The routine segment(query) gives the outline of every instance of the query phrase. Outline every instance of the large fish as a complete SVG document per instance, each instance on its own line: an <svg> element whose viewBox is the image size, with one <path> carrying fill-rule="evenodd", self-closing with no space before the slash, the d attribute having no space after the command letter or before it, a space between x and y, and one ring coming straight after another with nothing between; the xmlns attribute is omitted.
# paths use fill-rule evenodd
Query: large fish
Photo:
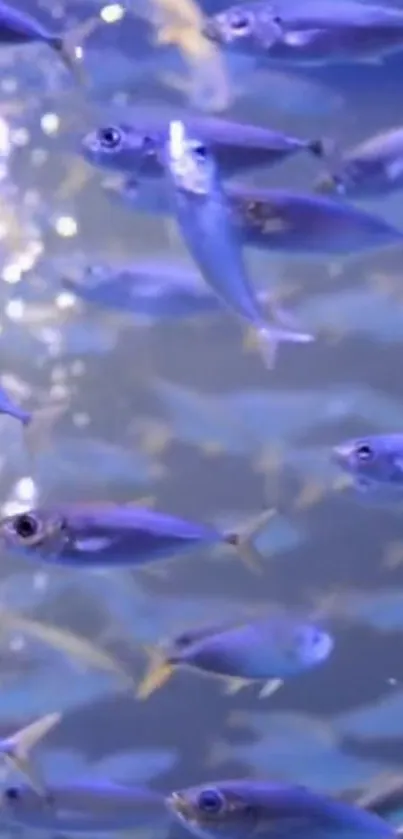
<svg viewBox="0 0 403 839"><path fill-rule="evenodd" d="M378 216L346 202L329 196L283 189L254 188L243 184L227 184L225 188L226 201L239 238L243 245L286 254L321 256L326 255L344 256L392 246L403 242L403 233ZM122 190L110 186L109 190L114 200L119 200L134 211L165 215L172 213L172 204L161 180L148 182L131 179Z"/></svg>
<svg viewBox="0 0 403 839"><path fill-rule="evenodd" d="M274 363L279 342L310 343L314 336L283 328L275 323L269 324L265 313L251 285L243 258L242 245L226 196L222 188L216 163L210 151L200 140L189 135L184 123L173 120L170 124L169 139L164 153L166 157L165 169L172 202L172 209L181 234L189 251L206 282L233 313L252 327L256 335L266 366L270 368Z"/></svg>
<svg viewBox="0 0 403 839"><path fill-rule="evenodd" d="M262 514L243 531L223 532L211 526L193 522L134 505L100 504L84 504L66 504L14 514L0 521L0 540L6 548L36 560L59 565L71 565L85 568L130 566L134 567L214 545L225 544L234 546L246 560L253 562L254 554L252 543L257 534L265 528L273 512L268 510Z"/></svg>
<svg viewBox="0 0 403 839"><path fill-rule="evenodd" d="M327 154L327 143L319 139L303 139L267 128L210 117L197 117L189 115L185 117L188 130L211 148L221 172L225 176L264 166L270 166L300 152L307 152L319 158ZM126 173L150 178L163 176L163 150L168 138L169 119L157 113L150 112L147 116L138 115L131 123L119 123L104 126L84 136L81 147L84 157L92 164Z"/></svg>
<svg viewBox="0 0 403 839"><path fill-rule="evenodd" d="M28 786L20 785L6 787L0 794L2 819L10 826L19 826L39 830L78 832L91 831L100 832L149 828L153 830L166 826L169 820L162 797L144 787L132 786L107 782L75 781L63 784L48 784L46 795L39 795Z"/></svg>
<svg viewBox="0 0 403 839"><path fill-rule="evenodd" d="M325 0L304 3L278 4L265 0L255 0L255 2L237 4L208 18L205 25L205 35L212 40L233 49L252 55L263 55L272 60L287 63L320 64L378 61L385 55L403 49L403 12L398 9L380 5L343 0L339 3ZM277 38L273 33L277 26Z"/></svg>
<svg viewBox="0 0 403 839"><path fill-rule="evenodd" d="M303 786L280 784L245 779L224 781L192 787L172 793L167 800L167 804L178 819L192 834L203 839L250 839L258 833L267 837L280 837L284 839L352 839L391 839L400 835L393 827L374 813L354 805L313 791Z"/></svg>
<svg viewBox="0 0 403 839"><path fill-rule="evenodd" d="M399 126L376 135L346 152L342 156L330 173L319 178L316 184L316 190L323 193L331 193L349 196L353 198L371 198L389 194L403 188L403 127Z"/></svg>
<svg viewBox="0 0 403 839"><path fill-rule="evenodd" d="M245 620L234 623L220 624L188 631L175 638L165 654L162 648L151 660L150 670L140 686L138 696L143 699L166 681L177 667L189 667L226 679L231 693L253 682L264 682L260 696L268 696L282 684L282 680L293 677L320 664L329 656L333 648L333 641L329 634L317 626L290 613L275 612L255 621Z"/></svg>

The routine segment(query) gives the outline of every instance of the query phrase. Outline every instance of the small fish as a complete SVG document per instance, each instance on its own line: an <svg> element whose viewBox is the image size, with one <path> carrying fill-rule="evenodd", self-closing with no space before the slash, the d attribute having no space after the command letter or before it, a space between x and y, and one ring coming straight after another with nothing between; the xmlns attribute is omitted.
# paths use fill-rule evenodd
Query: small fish
<svg viewBox="0 0 403 839"><path fill-rule="evenodd" d="M248 839L258 833L289 839L326 839L330 836L353 839L367 839L372 836L381 839L392 839L400 834L383 819L375 814L352 804L315 792L304 786L278 784L257 780L241 780L217 781L207 785L201 785L174 792L167 798L167 805L180 822L194 835L202 839Z"/></svg>
<svg viewBox="0 0 403 839"><path fill-rule="evenodd" d="M208 143L223 177L264 166L271 166L300 152L307 152L318 158L326 157L330 148L327 141L319 139L305 140L267 128L210 117L186 116L187 129L199 138L200 142ZM169 120L161 114L151 113L147 116L140 116L131 122L107 125L89 133L82 139L82 152L86 160L95 165L140 177L164 177L163 150L168 138Z"/></svg>
<svg viewBox="0 0 403 839"><path fill-rule="evenodd" d="M230 694L255 681L264 682L260 695L267 697L281 686L283 679L295 676L320 664L329 656L333 648L333 641L328 633L314 625L284 613L276 614L251 622L245 621L237 623L217 625L189 631L182 634L173 641L166 656L162 649L152 656L150 668L138 690L138 697L144 699L168 680L176 667L186 666L225 678Z"/></svg>
<svg viewBox="0 0 403 839"><path fill-rule="evenodd" d="M263 55L271 60L287 63L300 63L326 65L332 63L359 62L379 62L385 55L403 49L403 12L396 8L344 0L340 2L311 2L277 6L267 0L258 0L254 2L237 4L207 19L204 31L205 36L215 42L248 54Z"/></svg>
<svg viewBox="0 0 403 839"><path fill-rule="evenodd" d="M376 135L345 153L332 172L319 178L315 185L317 191L323 193L332 193L350 196L354 198L371 198L389 194L403 188L403 127L397 127Z"/></svg>
<svg viewBox="0 0 403 839"><path fill-rule="evenodd" d="M282 328L274 324L269 324L249 281L242 254L242 247L220 179L215 160L209 149L197 139L190 137L183 122L173 121L170 125L166 154L166 174L172 200L172 207L179 229L192 256L206 282L231 310L254 329L266 366L271 369L275 361L277 348L280 342L308 343L314 340L313 336Z"/></svg>
<svg viewBox="0 0 403 839"><path fill-rule="evenodd" d="M86 301L105 307L123 311L151 323L161 320L176 320L219 312L221 308L220 302L196 273L177 267L150 261L115 269L106 265L95 265L87 267L83 277L78 280L67 278L63 279L62 284L64 288Z"/></svg>
<svg viewBox="0 0 403 839"><path fill-rule="evenodd" d="M79 832L89 831L100 832L148 828L152 829L166 827L168 820L163 797L145 787L126 785L104 781L90 779L62 784L48 784L46 796L40 796L29 787L24 785L6 787L0 794L0 799L2 818L8 825L16 825L39 830Z"/></svg>
<svg viewBox="0 0 403 839"><path fill-rule="evenodd" d="M93 18L88 20L74 30L66 33L55 33L46 29L31 15L1 1L0 6L0 46L5 45L13 46L23 44L38 42L45 43L60 56L67 69L82 82L82 77L77 66L76 55L77 42L88 36L100 22Z"/></svg>
<svg viewBox="0 0 403 839"><path fill-rule="evenodd" d="M21 422L23 426L28 426L32 419L32 414L24 410L15 403L10 397L4 388L0 386L0 414L6 414L16 419Z"/></svg>
<svg viewBox="0 0 403 839"><path fill-rule="evenodd" d="M355 439L348 440L334 447L332 451L332 458L342 469L352 477L356 486L363 491L380 488L393 490L398 494L403 493L403 434L399 433L370 435Z"/></svg>
<svg viewBox="0 0 403 839"><path fill-rule="evenodd" d="M244 247L252 247L265 251L299 255L305 254L345 256L395 245L402 242L403 233L376 215L349 204L345 201L328 196L282 189L257 188L234 183L225 185L225 195L228 208L240 242ZM164 215L172 213L172 204L161 180L149 181L131 179L121 188L109 188L109 194L135 211Z"/></svg>
<svg viewBox="0 0 403 839"><path fill-rule="evenodd" d="M50 713L31 723L8 737L0 740L0 757L6 764L10 768L18 771L25 777L34 791L39 794L43 794L46 788L44 782L38 769L34 767L30 759L30 752L37 744L41 740L61 721L61 714L57 713Z"/></svg>
<svg viewBox="0 0 403 839"><path fill-rule="evenodd" d="M71 565L86 568L134 567L188 552L192 549L204 548L222 543L234 546L244 560L253 566L256 554L251 543L267 525L273 514L272 510L263 513L243 531L225 533L207 525L192 522L139 506L110 504L83 504L57 506L33 510L9 516L0 522L0 539L6 548L45 563L60 565Z"/></svg>

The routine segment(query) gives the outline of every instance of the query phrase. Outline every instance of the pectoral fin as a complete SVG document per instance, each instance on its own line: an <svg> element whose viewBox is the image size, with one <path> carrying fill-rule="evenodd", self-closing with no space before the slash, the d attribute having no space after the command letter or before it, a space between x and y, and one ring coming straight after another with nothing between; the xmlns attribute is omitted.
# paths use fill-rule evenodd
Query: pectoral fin
<svg viewBox="0 0 403 839"><path fill-rule="evenodd" d="M137 689L136 696L138 700L145 700L154 692L162 687L170 678L174 671L174 667L164 659L160 650L154 648L148 648L147 651L149 659L149 665L146 673Z"/></svg>
<svg viewBox="0 0 403 839"><path fill-rule="evenodd" d="M279 679L273 679L266 682L262 688L259 693L259 699L267 698L271 696L284 684L283 680Z"/></svg>

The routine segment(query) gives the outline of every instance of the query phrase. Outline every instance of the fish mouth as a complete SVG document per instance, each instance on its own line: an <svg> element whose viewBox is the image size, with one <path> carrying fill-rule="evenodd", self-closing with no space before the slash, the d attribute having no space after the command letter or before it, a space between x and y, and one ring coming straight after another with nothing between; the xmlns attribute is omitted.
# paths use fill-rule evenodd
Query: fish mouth
<svg viewBox="0 0 403 839"><path fill-rule="evenodd" d="M168 808L178 817L182 820L187 822L187 823L195 821L194 816L193 808L184 795L179 792L172 792L170 796L168 796L167 801Z"/></svg>
<svg viewBox="0 0 403 839"><path fill-rule="evenodd" d="M348 444L341 444L333 447L331 456L334 463L335 463L342 468L345 469L347 468L348 462L351 455L351 446Z"/></svg>
<svg viewBox="0 0 403 839"><path fill-rule="evenodd" d="M223 43L223 40L219 25L214 18L207 18L204 23L202 30L203 35L209 40L217 44Z"/></svg>

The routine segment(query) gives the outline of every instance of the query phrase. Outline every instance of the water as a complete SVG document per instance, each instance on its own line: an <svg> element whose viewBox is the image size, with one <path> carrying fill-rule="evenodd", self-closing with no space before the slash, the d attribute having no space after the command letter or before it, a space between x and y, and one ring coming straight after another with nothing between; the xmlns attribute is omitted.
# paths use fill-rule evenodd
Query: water
<svg viewBox="0 0 403 839"><path fill-rule="evenodd" d="M147 21L127 17L121 23L105 24L90 40L85 58L91 92L83 98L48 48L35 46L2 53L2 81L0 221L1 230L2 382L29 410L63 404L36 443L34 463L28 458L19 425L9 418L1 418L0 499L5 510L47 501L154 499L158 509L208 522L235 523L273 504L281 513L259 544L265 556L262 576L255 576L231 555L220 557L203 552L164 565L165 575L120 571L96 574L40 567L23 559L2 555L0 594L2 602L26 615L70 629L111 649L139 679L146 664L140 645L173 636L187 626L215 620L262 601L311 608L340 592L349 608L334 607L336 651L325 665L289 683L269 699L260 700L254 687L226 697L219 682L181 671L145 703L136 702L113 676L76 666L44 645L8 636L3 640L4 678L0 701L0 726L4 734L37 715L60 708L64 717L38 755L48 775L57 780L95 771L91 766L100 761L105 776L145 781L163 792L210 778L254 774L301 782L335 793L365 786L381 772L401 769L403 691L401 517L393 505L368 505L332 488L337 475L329 459L330 446L351 435L402 430L403 400L400 365L402 303L400 249L336 263L250 253L248 260L255 280L292 293L286 305L297 314L305 328L327 327L313 346L284 346L274 372L266 373L257 354L243 352L240 326L225 312L194 325L173 323L151 328L134 327L131 319L74 301L59 288L62 270L91 262L152 258L189 260L171 222L138 214L110 202L101 185L104 174L84 163L77 152L79 138L92 127L143 104L171 106L185 103L183 94L160 81L166 72L178 72L177 56L152 46ZM230 88L239 91L224 117L248 120L308 137L330 136L347 146L397 122L403 53L379 67L313 72L246 75L240 61L229 62ZM319 166L303 156L264 174L265 185L310 188ZM400 194L370 207L402 228ZM101 9L100 3L83 0L68 5L79 20ZM262 176L251 175L249 182L262 183Z"/></svg>

